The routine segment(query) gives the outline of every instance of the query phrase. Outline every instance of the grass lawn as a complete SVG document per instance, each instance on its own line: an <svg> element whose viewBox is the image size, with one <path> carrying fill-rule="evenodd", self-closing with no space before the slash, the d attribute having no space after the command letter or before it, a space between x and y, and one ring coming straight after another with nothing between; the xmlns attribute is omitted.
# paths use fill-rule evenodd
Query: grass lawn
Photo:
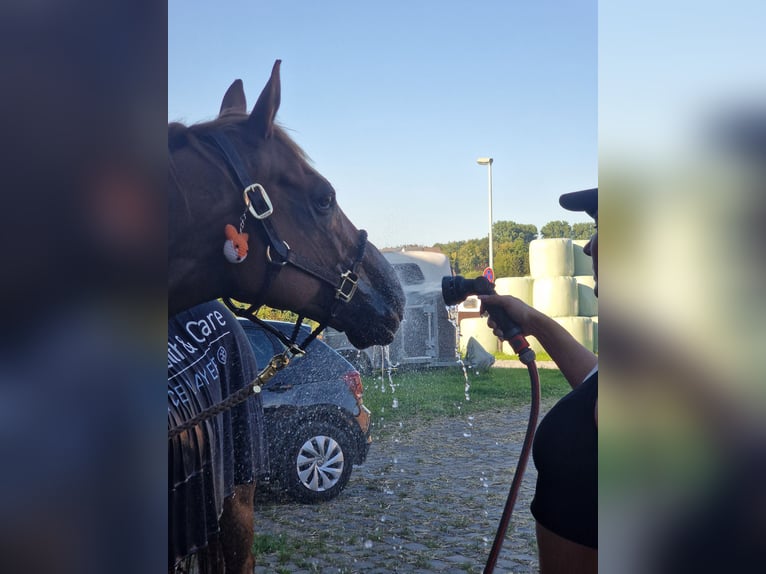
<svg viewBox="0 0 766 574"><path fill-rule="evenodd" d="M373 423L383 418L389 424L415 417L427 420L439 417L449 417L530 404L531 396L529 376L527 369L494 368L483 374L468 373L469 388L468 393L470 400L466 400L466 381L462 370L459 366L418 371L403 371L392 374L393 390L386 376L382 381L379 374L364 377L364 403L372 412ZM557 369L539 369L542 400L562 398L570 389L569 385Z"/></svg>

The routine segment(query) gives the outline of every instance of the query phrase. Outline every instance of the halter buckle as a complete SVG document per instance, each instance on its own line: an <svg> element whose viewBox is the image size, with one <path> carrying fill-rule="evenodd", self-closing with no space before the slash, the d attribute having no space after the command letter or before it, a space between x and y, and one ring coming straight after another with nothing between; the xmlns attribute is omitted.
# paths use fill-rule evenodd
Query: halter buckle
<svg viewBox="0 0 766 574"><path fill-rule="evenodd" d="M265 190L261 184L256 183L250 185L244 189L244 200L250 212L256 219L261 220L265 219L273 213L273 207L269 197ZM261 212L258 212L255 207L248 194L255 191L259 192L265 206L265 210Z"/></svg>
<svg viewBox="0 0 766 574"><path fill-rule="evenodd" d="M341 284L336 289L336 299L339 299L347 303L351 300L354 295L357 288L358 276L354 271L349 270L341 275Z"/></svg>
<svg viewBox="0 0 766 574"><path fill-rule="evenodd" d="M290 246L283 240L283 244L287 250L282 254L278 253L279 256L282 257L282 261L277 261L272 257L271 250L271 246L267 244L266 252L266 256L269 263L282 267L288 263L288 259L290 250Z"/></svg>

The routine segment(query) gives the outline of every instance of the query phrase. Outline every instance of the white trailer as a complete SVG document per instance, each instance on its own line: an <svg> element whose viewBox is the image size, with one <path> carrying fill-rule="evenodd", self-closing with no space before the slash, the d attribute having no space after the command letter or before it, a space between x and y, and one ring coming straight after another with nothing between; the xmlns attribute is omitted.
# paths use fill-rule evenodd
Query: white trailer
<svg viewBox="0 0 766 574"><path fill-rule="evenodd" d="M329 328L325 332L324 340L348 359L361 371L368 372L373 369L410 366L421 367L453 366L458 364L456 329L455 323L450 318L442 297L441 288L442 277L452 275L448 257L442 253L426 251L384 251L383 255L392 265L398 276L406 297L404 318L393 342L387 347L373 347L360 351L350 344L344 334Z"/></svg>

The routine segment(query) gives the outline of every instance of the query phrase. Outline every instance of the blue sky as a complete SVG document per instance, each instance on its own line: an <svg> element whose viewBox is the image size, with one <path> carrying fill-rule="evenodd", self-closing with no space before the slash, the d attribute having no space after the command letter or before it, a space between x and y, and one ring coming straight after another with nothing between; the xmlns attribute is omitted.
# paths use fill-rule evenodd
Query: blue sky
<svg viewBox="0 0 766 574"><path fill-rule="evenodd" d="M210 2L169 0L168 6L168 120L192 123L215 117L223 94L233 80L241 77L251 107L265 83L275 59L282 59L282 101L277 119L312 158L316 168L335 185L341 207L358 227L368 229L372 241L381 247L442 242L483 237L488 233L487 168L476 163L478 156L493 156L493 221L509 220L541 226L551 220L588 221L587 217L563 211L556 200L561 193L597 185L598 165L597 132L597 5L595 1L486 1L481 3L391 0L387 2Z"/></svg>

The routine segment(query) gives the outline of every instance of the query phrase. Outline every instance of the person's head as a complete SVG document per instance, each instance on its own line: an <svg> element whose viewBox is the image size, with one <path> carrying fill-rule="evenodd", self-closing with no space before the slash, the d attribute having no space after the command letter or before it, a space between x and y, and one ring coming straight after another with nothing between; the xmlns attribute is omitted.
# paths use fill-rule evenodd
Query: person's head
<svg viewBox="0 0 766 574"><path fill-rule="evenodd" d="M584 211L595 220L596 229L590 240L583 249L586 254L592 257L593 271L595 283L594 292L598 296L598 188L593 188L565 194L559 198L559 202L562 207L570 211Z"/></svg>

